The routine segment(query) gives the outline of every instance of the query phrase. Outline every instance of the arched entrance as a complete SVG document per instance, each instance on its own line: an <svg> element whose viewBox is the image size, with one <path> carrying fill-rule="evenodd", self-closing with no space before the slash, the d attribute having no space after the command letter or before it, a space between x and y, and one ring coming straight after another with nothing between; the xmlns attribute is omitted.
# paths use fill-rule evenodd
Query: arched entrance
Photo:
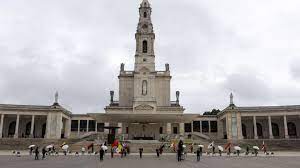
<svg viewBox="0 0 300 168"><path fill-rule="evenodd" d="M259 137L263 137L262 125L260 123L256 123L257 133L258 138ZM254 126L253 128L253 134L254 132Z"/></svg>
<svg viewBox="0 0 300 168"><path fill-rule="evenodd" d="M42 126L42 138L46 137L45 136L46 130L46 124L45 122Z"/></svg>
<svg viewBox="0 0 300 168"><path fill-rule="evenodd" d="M289 122L287 123L288 131L288 135L291 136L297 136L297 133L296 126L293 122Z"/></svg>
<svg viewBox="0 0 300 168"><path fill-rule="evenodd" d="M246 125L244 124L242 124L242 135L245 139L247 136Z"/></svg>
<svg viewBox="0 0 300 168"><path fill-rule="evenodd" d="M274 123L272 123L272 132L274 137L279 137L279 128L278 124Z"/></svg>
<svg viewBox="0 0 300 168"><path fill-rule="evenodd" d="M31 127L31 122L28 122L26 125L25 135L28 136L30 135Z"/></svg>
<svg viewBox="0 0 300 168"><path fill-rule="evenodd" d="M14 136L15 133L16 121L14 121L9 124L8 135L10 137Z"/></svg>
<svg viewBox="0 0 300 168"><path fill-rule="evenodd" d="M262 137L263 136L262 125L259 123L255 124L257 125L257 136Z"/></svg>

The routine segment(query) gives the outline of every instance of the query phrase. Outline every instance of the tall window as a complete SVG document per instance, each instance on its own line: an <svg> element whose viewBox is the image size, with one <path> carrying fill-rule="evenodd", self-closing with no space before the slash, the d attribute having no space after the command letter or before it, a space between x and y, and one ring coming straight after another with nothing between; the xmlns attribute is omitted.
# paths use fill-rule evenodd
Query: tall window
<svg viewBox="0 0 300 168"><path fill-rule="evenodd" d="M147 95L147 81L145 80L143 80L142 85L142 95Z"/></svg>
<svg viewBox="0 0 300 168"><path fill-rule="evenodd" d="M143 53L147 53L147 49L148 45L147 47L147 41L145 39L143 42Z"/></svg>
<svg viewBox="0 0 300 168"><path fill-rule="evenodd" d="M143 12L145 13L143 14L145 19L147 16L147 12Z"/></svg>

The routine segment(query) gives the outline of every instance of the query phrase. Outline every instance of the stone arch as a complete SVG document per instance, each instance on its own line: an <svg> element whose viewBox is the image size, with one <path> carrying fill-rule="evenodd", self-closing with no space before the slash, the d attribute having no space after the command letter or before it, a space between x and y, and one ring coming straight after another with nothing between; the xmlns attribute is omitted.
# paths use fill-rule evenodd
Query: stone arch
<svg viewBox="0 0 300 168"><path fill-rule="evenodd" d="M8 134L9 138L11 136L14 136L15 133L16 121L12 121L9 125Z"/></svg>
<svg viewBox="0 0 300 168"><path fill-rule="evenodd" d="M30 135L31 127L31 121L26 124L25 135L28 136Z"/></svg>
<svg viewBox="0 0 300 168"><path fill-rule="evenodd" d="M291 122L289 122L287 123L288 131L288 135L291 136L297 136L297 132L295 123Z"/></svg>
<svg viewBox="0 0 300 168"><path fill-rule="evenodd" d="M247 137L247 133L246 126L245 124L242 124L242 135L243 137Z"/></svg>
<svg viewBox="0 0 300 168"><path fill-rule="evenodd" d="M276 123L271 123L272 127L272 132L274 137L278 137L279 135L279 125Z"/></svg>
<svg viewBox="0 0 300 168"><path fill-rule="evenodd" d="M147 53L148 51L148 44L147 40L145 40L142 42L143 52L143 53Z"/></svg>

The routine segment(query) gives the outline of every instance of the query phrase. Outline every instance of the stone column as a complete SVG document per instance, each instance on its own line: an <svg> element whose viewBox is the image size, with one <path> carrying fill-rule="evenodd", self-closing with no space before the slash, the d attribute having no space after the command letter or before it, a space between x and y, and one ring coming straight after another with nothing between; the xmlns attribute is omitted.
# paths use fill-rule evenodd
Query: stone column
<svg viewBox="0 0 300 168"><path fill-rule="evenodd" d="M1 114L0 128L0 138L4 137L3 136L3 132L4 118L4 114Z"/></svg>
<svg viewBox="0 0 300 168"><path fill-rule="evenodd" d="M272 128L272 125L271 116L268 116L268 120L269 130L269 138L271 139L275 138L273 136Z"/></svg>
<svg viewBox="0 0 300 168"><path fill-rule="evenodd" d="M198 121L200 122L200 133L202 133L202 120Z"/></svg>
<svg viewBox="0 0 300 168"><path fill-rule="evenodd" d="M118 127L120 127L118 130L118 134L122 134L122 128L123 130L122 125L122 123L118 123Z"/></svg>
<svg viewBox="0 0 300 168"><path fill-rule="evenodd" d="M169 135L173 134L172 133L171 123L167 123L166 129L166 133Z"/></svg>
<svg viewBox="0 0 300 168"><path fill-rule="evenodd" d="M253 120L254 130L254 139L258 139L257 132L256 120L256 116L253 116Z"/></svg>
<svg viewBox="0 0 300 168"><path fill-rule="evenodd" d="M228 140L232 140L232 113L228 113L226 117L226 128L227 138Z"/></svg>
<svg viewBox="0 0 300 168"><path fill-rule="evenodd" d="M184 136L182 135L184 135L184 130L185 132L184 127L184 123L179 123L179 131L180 135Z"/></svg>
<svg viewBox="0 0 300 168"><path fill-rule="evenodd" d="M34 138L33 131L34 133L34 126L35 122L34 124L35 120L35 115L32 115L31 125L30 136L32 138Z"/></svg>
<svg viewBox="0 0 300 168"><path fill-rule="evenodd" d="M109 134L109 129L104 129L104 133L107 134ZM109 125L109 122L105 122L104 125L106 127L110 126Z"/></svg>
<svg viewBox="0 0 300 168"><path fill-rule="evenodd" d="M71 128L71 119L65 119L65 132L64 130L65 134L65 136L64 134L65 138L70 138Z"/></svg>
<svg viewBox="0 0 300 168"><path fill-rule="evenodd" d="M98 132L97 127L98 124L96 120L95 125L95 132L97 133Z"/></svg>
<svg viewBox="0 0 300 168"><path fill-rule="evenodd" d="M89 120L87 120L87 125L86 132L89 132Z"/></svg>
<svg viewBox="0 0 300 168"><path fill-rule="evenodd" d="M208 127L208 132L210 135L211 131L211 124L209 119L208 121L208 125L209 129Z"/></svg>
<svg viewBox="0 0 300 168"><path fill-rule="evenodd" d="M78 130L77 135L79 138L80 132L80 120L78 120Z"/></svg>
<svg viewBox="0 0 300 168"><path fill-rule="evenodd" d="M239 112L236 113L237 123L237 136L239 140L243 139L244 137L243 138L242 127L242 120L241 113Z"/></svg>
<svg viewBox="0 0 300 168"><path fill-rule="evenodd" d="M285 139L289 139L288 130L287 123L287 119L285 114L284 117L284 129L285 135Z"/></svg>
<svg viewBox="0 0 300 168"><path fill-rule="evenodd" d="M20 116L18 113L17 116L16 122L15 131L14 138L18 138L19 124L19 120Z"/></svg>
<svg viewBox="0 0 300 168"><path fill-rule="evenodd" d="M193 133L193 120L191 123L191 133Z"/></svg>

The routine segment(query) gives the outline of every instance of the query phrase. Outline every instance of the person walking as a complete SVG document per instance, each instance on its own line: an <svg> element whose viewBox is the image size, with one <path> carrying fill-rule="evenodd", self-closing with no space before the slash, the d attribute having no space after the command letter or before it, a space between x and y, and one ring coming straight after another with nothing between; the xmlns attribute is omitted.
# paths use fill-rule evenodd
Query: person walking
<svg viewBox="0 0 300 168"><path fill-rule="evenodd" d="M202 149L203 151L202 147L199 148L200 152L200 156L202 156Z"/></svg>
<svg viewBox="0 0 300 168"><path fill-rule="evenodd" d="M177 159L179 163L182 159L181 160L182 156L181 158L182 154L182 151L179 149L177 149Z"/></svg>
<svg viewBox="0 0 300 168"><path fill-rule="evenodd" d="M45 146L42 150L42 159L45 159L46 152L47 152L45 148Z"/></svg>
<svg viewBox="0 0 300 168"><path fill-rule="evenodd" d="M103 161L104 153L104 152L103 148L100 148L100 153L99 151L100 157L100 161Z"/></svg>
<svg viewBox="0 0 300 168"><path fill-rule="evenodd" d="M246 151L246 155L250 154L249 153L249 146L247 144Z"/></svg>
<svg viewBox="0 0 300 168"><path fill-rule="evenodd" d="M111 147L111 158L115 157L114 156L114 149L115 148Z"/></svg>
<svg viewBox="0 0 300 168"><path fill-rule="evenodd" d="M160 153L159 149L156 149L157 158L158 157L160 156Z"/></svg>
<svg viewBox="0 0 300 168"><path fill-rule="evenodd" d="M196 153L197 157L197 161L200 161L200 149L201 148L197 149Z"/></svg>
<svg viewBox="0 0 300 168"><path fill-rule="evenodd" d="M35 160L39 160L39 149L40 148L36 147L35 152Z"/></svg>
<svg viewBox="0 0 300 168"><path fill-rule="evenodd" d="M141 157L142 159L143 149L144 148L139 148L140 159Z"/></svg>
<svg viewBox="0 0 300 168"><path fill-rule="evenodd" d="M85 153L85 148L83 147L82 146L81 151L82 155L86 154Z"/></svg>
<svg viewBox="0 0 300 168"><path fill-rule="evenodd" d="M215 153L215 146L213 146L212 149L212 154L214 157Z"/></svg>
<svg viewBox="0 0 300 168"><path fill-rule="evenodd" d="M33 151L33 147L30 147L30 153L29 151L30 157L32 155Z"/></svg>
<svg viewBox="0 0 300 168"><path fill-rule="evenodd" d="M178 148L177 153L178 157L178 161L181 161L182 159L183 146L183 142L181 139L178 144Z"/></svg>

